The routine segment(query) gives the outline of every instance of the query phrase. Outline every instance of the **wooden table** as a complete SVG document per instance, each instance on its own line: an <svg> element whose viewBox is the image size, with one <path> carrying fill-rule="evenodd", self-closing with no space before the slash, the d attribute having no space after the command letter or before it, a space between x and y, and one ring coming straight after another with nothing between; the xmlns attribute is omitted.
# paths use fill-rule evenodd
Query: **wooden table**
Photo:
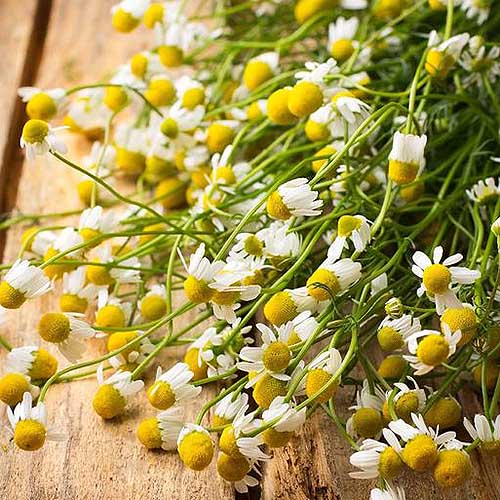
<svg viewBox="0 0 500 500"><path fill-rule="evenodd" d="M23 105L16 95L18 86L31 85L50 88L90 82L102 76L136 52L146 47L146 33L142 31L126 36L114 33L111 27L109 12L114 0L0 0L0 104L3 116L0 122L0 153L2 161L0 171L1 201L0 212L45 213L80 208L74 189L76 174L50 160L26 165L18 147L19 136L25 119ZM87 499L118 500L228 500L236 497L232 488L217 477L213 466L201 473L194 473L184 468L175 454L147 452L135 439L135 429L140 418L153 414L143 401L135 402L124 417L113 423L104 422L93 413L90 403L97 384L93 379L52 387L47 400L50 421L70 438L64 443L48 443L40 452L22 453L11 444L6 431L0 432L0 498L11 500L82 500ZM274 458L263 470L262 491L254 491L251 498L308 500L313 499L359 500L368 498L371 483L350 479L348 475L350 450L328 419L319 414L314 416L289 446L274 453ZM499 498L500 461L475 454L473 479L459 491L441 492L427 475L409 475L402 480L408 499L436 500L440 499L491 500ZM42 312L57 309L57 300L51 295L26 304L21 310L9 313L6 336L15 345L37 342L36 324ZM16 226L5 234L0 235L0 247L4 262L11 263L15 260L23 227ZM69 137L70 156L77 159L89 145ZM462 400L470 415L478 408L476 397L470 391ZM208 398L216 389L209 389L203 392ZM0 351L0 367L6 353Z"/></svg>

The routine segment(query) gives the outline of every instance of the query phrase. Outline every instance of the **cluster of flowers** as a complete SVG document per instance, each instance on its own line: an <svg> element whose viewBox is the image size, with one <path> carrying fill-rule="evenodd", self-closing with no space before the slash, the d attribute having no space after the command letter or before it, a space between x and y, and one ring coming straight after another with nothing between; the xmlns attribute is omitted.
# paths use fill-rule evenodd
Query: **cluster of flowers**
<svg viewBox="0 0 500 500"><path fill-rule="evenodd" d="M128 33L142 24L155 33L153 49L137 53L106 82L67 89L20 88L28 116L20 142L30 160L51 156L83 175L76 188L83 206L78 223L55 230L35 224L24 231L19 260L10 264L0 284L0 306L12 310L49 291L59 292L60 311L43 313L38 324L38 336L72 364L58 372L58 358L37 344L13 347L2 337L7 354L0 386L0 400L7 405L14 443L23 450L39 450L47 439L63 439L47 427L44 401L51 384L85 376L98 376L93 410L106 420L126 412L127 400L144 389L143 375L170 346L187 345L183 360L164 371L160 365L146 392L148 403L160 413L139 423L136 436L147 449L176 450L187 467L201 471L212 462L218 435L217 472L241 493L258 484L258 467L275 449L286 445L314 411L325 411L352 447L353 478L379 479L371 499L404 499L405 493L395 481L403 468L430 472L441 487L456 487L471 477L471 450L494 454L500 451L500 417L495 418L500 397L500 331L495 302L500 300L499 240L500 182L486 175L500 174L493 147L498 144L500 47L486 41L493 28L488 0L375 0L370 7L364 0L276 0L236 3L206 15L215 26L187 14L181 1L123 0L111 10L114 29ZM65 127L93 142L81 166L67 157L61 133ZM467 383L477 387L485 413L464 420L457 392ZM194 422L186 421L184 408L198 399L204 385L218 382L220 393L201 408ZM354 394L357 403L338 417L334 397L339 390ZM85 356L89 338L102 338L108 353L94 359ZM195 310L197 319L188 324L184 313ZM472 441L459 441L456 431L465 436L464 425ZM427 26L443 27L427 34Z"/></svg>

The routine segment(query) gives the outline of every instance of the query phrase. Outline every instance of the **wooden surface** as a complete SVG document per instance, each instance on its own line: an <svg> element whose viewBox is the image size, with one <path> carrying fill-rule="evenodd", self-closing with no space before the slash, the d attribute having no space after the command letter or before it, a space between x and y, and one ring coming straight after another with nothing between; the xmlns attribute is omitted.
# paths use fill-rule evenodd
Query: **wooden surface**
<svg viewBox="0 0 500 500"><path fill-rule="evenodd" d="M124 36L112 32L109 13L113 0L0 0L0 103L3 118L0 122L0 179L1 211L19 210L24 213L46 213L80 208L73 187L77 177L65 167L52 161L40 161L33 165L24 164L18 150L18 139L24 118L21 101L14 96L19 85L34 85L42 87L68 86L97 79L146 45L146 33ZM135 430L138 420L153 413L143 401L137 399L126 415L117 422L107 423L98 418L91 409L91 401L97 382L90 380L52 387L47 400L50 421L57 429L68 434L68 442L48 444L40 452L24 453L17 450L8 441L8 433L0 430L0 444L5 451L0 451L0 498L12 500L70 500L77 499L130 500L141 499L154 500L187 499L222 500L236 498L232 488L216 477L213 466L202 473L193 473L185 469L174 454L146 452L136 441ZM274 458L263 470L262 499L327 499L360 500L368 497L372 483L349 479L349 449L332 424L324 415L315 415L288 447L274 452ZM499 498L500 461L475 456L474 478L461 490L442 493L426 475L409 475L403 480L408 500L440 500L444 499L493 500ZM21 311L9 312L6 337L15 345L37 342L36 325L41 313L56 308L56 299L51 295L26 304ZM16 227L3 236L3 261L12 262L16 256L23 227ZM78 158L88 146L68 136L71 157ZM462 401L472 415L478 406L475 396L469 393ZM339 406L348 406L346 397L339 396ZM92 354L97 354L100 350L95 346ZM5 353L0 353L0 367ZM203 391L208 398L212 390ZM254 491L253 499L261 495Z"/></svg>

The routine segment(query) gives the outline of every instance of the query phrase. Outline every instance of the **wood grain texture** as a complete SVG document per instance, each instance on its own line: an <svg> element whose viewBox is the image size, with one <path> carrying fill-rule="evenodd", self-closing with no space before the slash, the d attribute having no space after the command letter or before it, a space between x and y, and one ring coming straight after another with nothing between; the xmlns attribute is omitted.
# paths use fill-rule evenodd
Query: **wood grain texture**
<svg viewBox="0 0 500 500"><path fill-rule="evenodd" d="M202 473L193 473L186 469L174 454L146 452L136 441L135 428L140 418L151 415L143 395L134 401L125 416L114 422L102 422L92 411L91 400L96 387L95 381L89 380L52 387L47 400L51 423L70 437L66 443L50 443L41 451L29 454L20 452L8 443L8 433L0 430L0 445L6 445L0 459L0 498L20 500L87 500L183 499L229 500L235 497L231 488L218 479L213 466ZM15 98L15 91L20 84L35 84L42 87L69 86L101 77L132 54L147 46L145 32L124 36L114 33L110 26L109 9L114 0L60 0L50 1L20 0L0 0L0 45L3 55L0 59L0 103L8 120L0 120L0 152L3 158L2 197L4 203L16 175L21 174L15 205L19 211L44 213L79 208L73 186L78 177L68 169L52 161L41 161L28 166L4 158L19 154L16 146L22 120L22 108ZM349 479L349 448L326 416L318 411L286 448L274 452L274 458L263 470L262 497L266 500L359 500L367 498L373 483ZM494 500L499 498L500 463L476 452L474 474L470 483L459 491L441 492L427 475L406 474L403 480L408 500ZM45 296L8 315L7 338L15 345L37 341L36 324L41 313L56 309L56 296ZM23 227L9 231L4 252L4 263L15 260ZM467 413L472 415L479 407L475 395L469 390L461 397ZM67 139L72 158L82 154L89 146L69 135ZM337 399L339 408L349 406L349 395L341 391ZM49 22L47 36L39 28L45 16ZM92 355L102 351L97 341L92 348ZM165 367L174 362L173 358L163 361ZM5 355L0 351L0 367ZM10 167L9 180L4 175ZM212 392L206 389L204 399Z"/></svg>

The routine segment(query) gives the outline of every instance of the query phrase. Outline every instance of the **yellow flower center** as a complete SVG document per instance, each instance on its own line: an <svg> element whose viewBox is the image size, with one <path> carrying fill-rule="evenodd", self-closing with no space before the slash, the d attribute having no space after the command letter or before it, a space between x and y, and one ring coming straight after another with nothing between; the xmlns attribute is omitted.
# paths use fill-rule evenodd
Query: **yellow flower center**
<svg viewBox="0 0 500 500"><path fill-rule="evenodd" d="M148 389L147 394L148 399L151 405L155 408L161 410L165 410L171 407L176 402L176 397L174 392L170 384L164 381L158 380Z"/></svg>
<svg viewBox="0 0 500 500"><path fill-rule="evenodd" d="M29 391L29 383L21 373L8 373L0 379L0 400L7 405L13 407L22 401L24 393Z"/></svg>
<svg viewBox="0 0 500 500"><path fill-rule="evenodd" d="M397 452L389 446L380 453L378 469L381 477L386 480L392 480L398 476L403 466L403 462Z"/></svg>
<svg viewBox="0 0 500 500"><path fill-rule="evenodd" d="M268 117L274 124L281 125L289 125L294 123L297 119L295 115L293 115L289 109L288 104L291 93L291 89L283 88L272 93L267 100L267 111Z"/></svg>
<svg viewBox="0 0 500 500"><path fill-rule="evenodd" d="M145 419L141 421L137 429L137 436L140 442L148 449L156 449L161 448L162 444L161 432L160 431L156 417L151 417Z"/></svg>
<svg viewBox="0 0 500 500"><path fill-rule="evenodd" d="M337 151L334 147L327 145L315 153L314 157L330 157L334 155ZM329 161L329 158L323 158L325 159L320 159L312 161L312 171L317 172Z"/></svg>
<svg viewBox="0 0 500 500"><path fill-rule="evenodd" d="M290 294L284 290L273 295L265 305L263 312L267 320L274 325L279 326L295 318L298 313L297 308Z"/></svg>
<svg viewBox="0 0 500 500"><path fill-rule="evenodd" d="M102 235L102 233L98 230L90 228L82 228L79 232L79 233L82 237L84 241L84 242L88 243L95 238L96 238ZM98 241L93 242L93 243L88 245L88 247L93 247L97 245Z"/></svg>
<svg viewBox="0 0 500 500"><path fill-rule="evenodd" d="M96 326L101 327L119 328L125 326L125 313L118 305L108 304L97 311L96 316Z"/></svg>
<svg viewBox="0 0 500 500"><path fill-rule="evenodd" d="M54 375L57 370L58 365L58 361L54 356L44 349L40 349L33 353L34 357L31 367L28 373L32 380L45 380L49 378Z"/></svg>
<svg viewBox="0 0 500 500"><path fill-rule="evenodd" d="M143 20L145 26L150 29L153 29L156 23L161 23L163 19L164 13L164 8L163 4L155 3L148 7L144 15Z"/></svg>
<svg viewBox="0 0 500 500"><path fill-rule="evenodd" d="M379 19L386 21L397 18L401 13L403 9L405 4L405 0L377 0L372 8L373 15Z"/></svg>
<svg viewBox="0 0 500 500"><path fill-rule="evenodd" d="M402 454L403 461L412 469L419 472L431 470L438 458L438 454L437 445L431 437L426 435L417 435L416 437L407 442L407 443L403 449Z"/></svg>
<svg viewBox="0 0 500 500"><path fill-rule="evenodd" d="M72 264L64 263L68 259L64 258L60 258L53 263L45 266L44 270L44 274L50 279L57 279L61 278L65 274L76 268L76 266ZM43 259L45 262L57 255L60 252L51 246L46 252Z"/></svg>
<svg viewBox="0 0 500 500"><path fill-rule="evenodd" d="M399 379L402 375L407 365L407 363L402 356L396 355L388 356L382 360L378 368L379 375L385 379Z"/></svg>
<svg viewBox="0 0 500 500"><path fill-rule="evenodd" d="M132 74L138 78L143 79L147 70L148 64L148 58L144 55L139 53L133 56L130 61L130 67Z"/></svg>
<svg viewBox="0 0 500 500"><path fill-rule="evenodd" d="M203 104L205 97L205 90L200 87L195 87L185 91L182 97L182 106L188 109L193 110L197 106Z"/></svg>
<svg viewBox="0 0 500 500"><path fill-rule="evenodd" d="M191 348L186 351L184 358L184 362L188 365L189 369L194 373L192 381L196 381L204 379L207 377L207 372L208 366L202 359L199 365L199 348Z"/></svg>
<svg viewBox="0 0 500 500"><path fill-rule="evenodd" d="M141 314L147 321L154 321L163 317L166 311L166 303L164 298L157 295L150 295L143 298L141 302L140 308Z"/></svg>
<svg viewBox="0 0 500 500"><path fill-rule="evenodd" d="M316 394L320 390L322 390L321 394L315 398L315 402L322 404L326 403L335 395L338 384L337 382L332 383L328 388L324 387L332 380L332 375L320 367L309 371L306 377L306 386L305 388L307 397L310 398Z"/></svg>
<svg viewBox="0 0 500 500"><path fill-rule="evenodd" d="M43 142L47 136L49 132L49 125L45 121L38 119L29 119L25 124L22 132L22 136L25 142L29 144L38 144Z"/></svg>
<svg viewBox="0 0 500 500"><path fill-rule="evenodd" d="M473 309L468 307L461 308L452 308L446 309L441 317L441 327L444 334L444 329L443 324L447 324L452 332L459 330L461 331L462 335L458 345L463 345L469 342L474 336L477 330L477 320L476 315Z"/></svg>
<svg viewBox="0 0 500 500"><path fill-rule="evenodd" d="M394 160L389 160L388 176L391 180L397 184L407 184L414 181L418 175L419 165L415 163L411 163Z"/></svg>
<svg viewBox="0 0 500 500"><path fill-rule="evenodd" d="M155 196L162 204L165 209L169 210L179 208L185 205L186 201L186 184L179 179L174 177L170 177L161 181L158 185L155 192Z"/></svg>
<svg viewBox="0 0 500 500"><path fill-rule="evenodd" d="M104 419L111 419L122 413L126 405L126 400L119 391L112 384L103 384L98 389L93 400L93 408L98 415Z"/></svg>
<svg viewBox="0 0 500 500"><path fill-rule="evenodd" d="M69 337L70 331L70 323L68 317L61 313L55 313L49 312L42 316L38 324L38 333L43 340L53 343L59 343L64 341Z"/></svg>
<svg viewBox="0 0 500 500"><path fill-rule="evenodd" d="M135 18L129 13L120 8L118 8L114 13L112 17L112 24L115 29L119 32L128 33L134 30L139 24L140 20Z"/></svg>
<svg viewBox="0 0 500 500"><path fill-rule="evenodd" d="M213 444L209 436L204 433L197 431L192 431L183 438L178 447L179 456L186 466L193 470L198 471L205 469L210 463L213 457L214 451Z"/></svg>
<svg viewBox="0 0 500 500"><path fill-rule="evenodd" d="M227 425L231 423L231 421L223 416L217 415L219 414L214 414L212 418L212 427L222 427Z"/></svg>
<svg viewBox="0 0 500 500"><path fill-rule="evenodd" d="M150 82L148 89L146 90L144 94L147 100L152 104L156 106L166 106L171 104L174 100L176 95L176 91L174 85L170 80L164 79L157 79Z"/></svg>
<svg viewBox="0 0 500 500"><path fill-rule="evenodd" d="M432 264L425 269L423 273L423 283L427 291L433 294L444 294L448 289L451 282L451 274L448 268L441 264Z"/></svg>
<svg viewBox="0 0 500 500"><path fill-rule="evenodd" d="M375 438L381 431L384 425L381 413L380 412L372 408L367 407L356 410L352 417L353 426L356 433L363 438Z"/></svg>
<svg viewBox="0 0 500 500"><path fill-rule="evenodd" d="M432 334L425 337L418 345L416 354L419 360L423 363L430 366L438 366L448 358L449 352L449 345L445 338L438 334Z"/></svg>
<svg viewBox="0 0 500 500"><path fill-rule="evenodd" d="M122 171L125 175L134 176L139 175L144 170L146 158L142 153L128 150L126 148L122 148L118 147L120 148L116 148L116 165L118 169Z"/></svg>
<svg viewBox="0 0 500 500"><path fill-rule="evenodd" d="M14 288L8 283L5 280L0 283L0 306L1 306L7 309L16 309L20 307L24 303L26 299L24 294L18 290Z"/></svg>
<svg viewBox="0 0 500 500"><path fill-rule="evenodd" d="M279 396L285 396L287 391L286 382L275 378L268 374L264 374L254 386L252 396L259 407L263 409L267 409L275 398Z"/></svg>
<svg viewBox="0 0 500 500"><path fill-rule="evenodd" d="M237 440L235 434L233 425L230 425L225 428L221 434L219 441L219 449L226 454L234 458L238 458L242 456L237 445Z"/></svg>
<svg viewBox="0 0 500 500"><path fill-rule="evenodd" d="M249 106L247 110L247 116L249 121L254 121L262 117L262 111L257 101L253 101Z"/></svg>
<svg viewBox="0 0 500 500"><path fill-rule="evenodd" d="M246 86L251 92L273 76L273 71L267 63L258 60L254 60L249 62L246 66L244 70L243 77L243 81Z"/></svg>
<svg viewBox="0 0 500 500"><path fill-rule="evenodd" d="M88 306L88 302L87 299L79 297L73 294L62 294L59 300L60 309L64 312L85 313Z"/></svg>
<svg viewBox="0 0 500 500"><path fill-rule="evenodd" d="M87 281L95 285L100 286L111 285L114 283L114 279L111 277L110 273L107 268L103 265L95 265L89 264L86 268L86 277ZM95 262L100 262L96 260Z"/></svg>
<svg viewBox="0 0 500 500"><path fill-rule="evenodd" d="M288 108L292 114L300 118L306 117L318 109L323 104L323 94L319 86L311 82L304 81L296 84L292 89L288 98Z"/></svg>
<svg viewBox="0 0 500 500"><path fill-rule="evenodd" d="M428 0L429 8L430 6L431 10L438 11L446 11L446 4L444 3L440 0Z"/></svg>
<svg viewBox="0 0 500 500"><path fill-rule="evenodd" d="M219 123L213 123L208 127L207 132L206 143L210 153L222 152L226 146L230 144L234 136L234 132L232 128L226 125Z"/></svg>
<svg viewBox="0 0 500 500"><path fill-rule="evenodd" d="M274 191L268 198L266 204L267 212L269 216L275 219L281 220L285 220L289 219L292 215L288 208L284 203L282 198L278 191Z"/></svg>
<svg viewBox="0 0 500 500"><path fill-rule="evenodd" d="M436 49L430 49L427 55L425 65L425 69L429 74L430 76L441 79L445 78L448 74L455 61L452 57L443 52Z"/></svg>
<svg viewBox="0 0 500 500"><path fill-rule="evenodd" d="M395 411L398 417L408 422L411 421L411 413L416 413L419 411L420 403L417 393L413 391L409 391L402 394L397 400L394 405Z"/></svg>
<svg viewBox="0 0 500 500"><path fill-rule="evenodd" d="M220 476L227 481L232 482L242 481L246 475L250 470L251 466L247 459L243 456L235 458L221 452L218 457L217 462L217 471Z"/></svg>
<svg viewBox="0 0 500 500"><path fill-rule="evenodd" d="M177 137L179 132L179 128L177 122L172 118L166 118L162 123L160 127L160 131L166 136L172 139L176 138Z"/></svg>
<svg viewBox="0 0 500 500"><path fill-rule="evenodd" d="M272 343L264 350L262 359L264 365L267 370L274 372L282 372L287 368L291 358L291 353L289 347L283 342L278 341Z"/></svg>
<svg viewBox="0 0 500 500"><path fill-rule="evenodd" d="M339 218L338 225L338 235L341 237L349 237L354 231L359 229L362 224L362 220L357 217L346 215Z"/></svg>
<svg viewBox="0 0 500 500"><path fill-rule="evenodd" d="M160 61L165 67L170 68L177 67L181 65L183 61L183 51L179 47L171 45L163 45L158 48L158 53Z"/></svg>
<svg viewBox="0 0 500 500"><path fill-rule="evenodd" d="M290 440L294 436L294 432L280 432L271 427L271 428L267 429L262 433L262 437L265 444L271 448L279 448L285 446Z"/></svg>
<svg viewBox="0 0 500 500"><path fill-rule="evenodd" d="M29 117L33 119L38 119L47 121L51 119L55 116L57 112L57 108L56 104L52 98L45 93L41 92L31 97L26 106L26 112Z"/></svg>
<svg viewBox="0 0 500 500"><path fill-rule="evenodd" d="M305 133L307 138L312 142L320 142L326 140L330 137L330 132L328 128L327 124L316 122L310 119L308 119L305 126Z"/></svg>
<svg viewBox="0 0 500 500"><path fill-rule="evenodd" d="M300 24L302 24L310 18L316 14L320 12L334 7L338 4L337 0L300 0L296 3L294 11L295 17Z"/></svg>
<svg viewBox="0 0 500 500"><path fill-rule="evenodd" d="M47 431L45 427L37 420L28 419L30 420L22 420L17 423L14 432L14 442L19 448L25 451L34 451L40 449L45 442Z"/></svg>
<svg viewBox="0 0 500 500"><path fill-rule="evenodd" d="M339 280L334 273L324 268L320 268L315 271L308 279L306 283L309 295L319 301L328 300L337 294L341 289Z"/></svg>
<svg viewBox="0 0 500 500"><path fill-rule="evenodd" d="M351 40L347 39L339 39L332 44L331 49L331 54L337 61L342 62L346 61L354 52L354 46Z"/></svg>
<svg viewBox="0 0 500 500"><path fill-rule="evenodd" d="M105 93L103 101L106 106L112 111L116 112L120 110L126 106L128 102L128 96L125 90L120 87L107 87Z"/></svg>
<svg viewBox="0 0 500 500"><path fill-rule="evenodd" d="M155 224L152 224L144 227L144 232L153 232L165 231L165 227L163 223L159 223ZM149 234L142 234L139 238L139 244L142 245L151 241L159 235Z"/></svg>
<svg viewBox="0 0 500 500"><path fill-rule="evenodd" d="M184 282L184 289L187 299L192 302L197 304L209 302L214 294L214 290L208 286L207 282L203 280L199 280L190 275L189 275Z"/></svg>
<svg viewBox="0 0 500 500"><path fill-rule="evenodd" d="M472 473L472 466L468 453L458 450L442 450L439 453L436 465L433 472L433 476L438 485L444 488L448 488L460 486L468 480Z"/></svg>
<svg viewBox="0 0 500 500"><path fill-rule="evenodd" d="M88 180L84 180L77 184L77 190L78 196L81 202L86 206L90 206L92 197L94 186L98 186L92 181ZM97 197L98 191L96 187L96 202L99 198Z"/></svg>
<svg viewBox="0 0 500 500"><path fill-rule="evenodd" d="M215 175L215 179L220 182L222 181L223 183L228 184L232 184L236 183L236 177L233 170L231 166L219 166L216 170Z"/></svg>
<svg viewBox="0 0 500 500"><path fill-rule="evenodd" d="M107 340L107 346L108 352L114 351L123 347L127 344L134 341L138 336L138 331L124 331L122 332L116 332L111 334ZM132 345L120 353L127 361L131 354L140 352L140 345L139 341L132 343Z"/></svg>
<svg viewBox="0 0 500 500"><path fill-rule="evenodd" d="M212 302L219 305L224 306L228 306L233 304L237 302L241 296L240 292L236 291L215 291L212 296Z"/></svg>
<svg viewBox="0 0 500 500"><path fill-rule="evenodd" d="M460 423L462 414L461 408L458 402L452 397L446 397L435 402L424 416L426 424L434 428L439 427L440 430L445 430L454 427Z"/></svg>
<svg viewBox="0 0 500 500"><path fill-rule="evenodd" d="M263 251L263 245L261 241L256 236L252 234L246 238L243 245L244 249L249 255L256 256L261 256Z"/></svg>
<svg viewBox="0 0 500 500"><path fill-rule="evenodd" d="M401 334L397 330L389 326L385 326L378 330L377 334L377 338L380 346L382 350L387 351L393 351L399 349L404 346L404 341Z"/></svg>

